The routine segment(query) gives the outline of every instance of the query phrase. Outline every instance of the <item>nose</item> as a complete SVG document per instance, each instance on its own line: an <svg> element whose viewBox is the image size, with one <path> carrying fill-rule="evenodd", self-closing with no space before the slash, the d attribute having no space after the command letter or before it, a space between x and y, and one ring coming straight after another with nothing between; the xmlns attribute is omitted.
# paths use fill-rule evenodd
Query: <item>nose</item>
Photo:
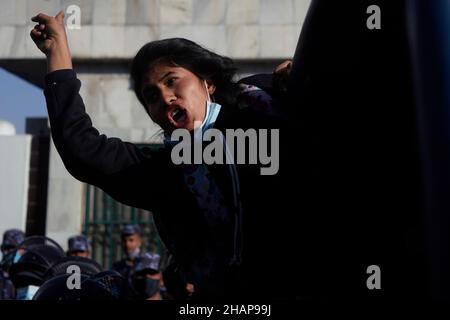
<svg viewBox="0 0 450 320"><path fill-rule="evenodd" d="M168 106L172 104L177 99L175 94L174 91L168 88L163 88L161 93L162 95L162 99L165 105L166 104Z"/></svg>

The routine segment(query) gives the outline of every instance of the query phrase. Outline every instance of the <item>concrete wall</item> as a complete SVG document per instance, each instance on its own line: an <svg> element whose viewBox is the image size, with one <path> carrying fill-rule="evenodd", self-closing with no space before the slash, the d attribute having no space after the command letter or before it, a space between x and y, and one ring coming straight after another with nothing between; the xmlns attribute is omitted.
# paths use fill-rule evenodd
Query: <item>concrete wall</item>
<svg viewBox="0 0 450 320"><path fill-rule="evenodd" d="M195 41L221 54L236 58L282 58L292 56L310 0L94 0L2 0L0 15L0 58L31 58L42 57L41 53L37 50L28 35L34 24L29 19L38 12L55 15L60 9L66 10L72 4L80 7L81 28L68 30L70 44L74 58L127 58L133 56L144 43L154 40L172 37L185 37Z"/></svg>
<svg viewBox="0 0 450 320"><path fill-rule="evenodd" d="M92 120L93 124L100 132L110 136L115 136L127 141L139 143L155 143L162 142L160 134L160 127L153 123L138 101L134 93L130 86L128 73L125 72L112 74L88 73L79 72L78 76L82 83L82 85L80 93L86 105L86 109Z"/></svg>
<svg viewBox="0 0 450 320"><path fill-rule="evenodd" d="M31 135L16 135L14 136L0 136L0 236L6 230L12 228L17 228L25 230L26 224L26 215L28 190L30 157L31 145Z"/></svg>

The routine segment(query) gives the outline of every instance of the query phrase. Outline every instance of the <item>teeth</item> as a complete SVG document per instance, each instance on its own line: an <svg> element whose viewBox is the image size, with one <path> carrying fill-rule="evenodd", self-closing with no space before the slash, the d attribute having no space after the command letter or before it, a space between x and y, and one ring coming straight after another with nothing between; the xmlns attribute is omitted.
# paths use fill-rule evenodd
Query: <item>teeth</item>
<svg viewBox="0 0 450 320"><path fill-rule="evenodd" d="M173 115L172 113L173 117L177 117L176 116L180 111L180 109L176 109L173 113Z"/></svg>

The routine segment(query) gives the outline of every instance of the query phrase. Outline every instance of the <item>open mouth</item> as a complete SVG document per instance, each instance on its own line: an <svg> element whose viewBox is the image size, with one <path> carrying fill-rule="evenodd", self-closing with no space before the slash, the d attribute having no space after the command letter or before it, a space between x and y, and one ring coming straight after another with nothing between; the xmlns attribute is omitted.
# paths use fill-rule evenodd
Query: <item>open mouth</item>
<svg viewBox="0 0 450 320"><path fill-rule="evenodd" d="M187 117L187 113L186 109L180 108L181 107L176 107L168 113L169 121L176 127L184 127Z"/></svg>

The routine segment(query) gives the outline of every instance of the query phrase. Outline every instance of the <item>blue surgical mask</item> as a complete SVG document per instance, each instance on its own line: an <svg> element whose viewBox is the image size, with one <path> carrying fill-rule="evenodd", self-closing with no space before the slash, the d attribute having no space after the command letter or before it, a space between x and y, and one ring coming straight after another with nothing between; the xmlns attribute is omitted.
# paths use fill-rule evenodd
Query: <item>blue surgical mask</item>
<svg viewBox="0 0 450 320"><path fill-rule="evenodd" d="M221 105L217 103L209 101L207 101L206 111L206 115L205 118L200 127L202 131L203 135L208 129L213 128L221 109Z"/></svg>
<svg viewBox="0 0 450 320"><path fill-rule="evenodd" d="M200 127L202 131L202 135L204 135L207 130L213 127L221 109L221 105L212 101L208 90L208 85L206 81L204 81L206 92L208 99L206 105L205 119L203 121Z"/></svg>
<svg viewBox="0 0 450 320"><path fill-rule="evenodd" d="M17 289L16 300L32 300L33 296L35 295L39 288L38 286L30 285L30 286L19 288Z"/></svg>
<svg viewBox="0 0 450 320"><path fill-rule="evenodd" d="M13 261L13 264L17 263L20 259L21 257L21 255L19 251L17 250L15 253Z"/></svg>

